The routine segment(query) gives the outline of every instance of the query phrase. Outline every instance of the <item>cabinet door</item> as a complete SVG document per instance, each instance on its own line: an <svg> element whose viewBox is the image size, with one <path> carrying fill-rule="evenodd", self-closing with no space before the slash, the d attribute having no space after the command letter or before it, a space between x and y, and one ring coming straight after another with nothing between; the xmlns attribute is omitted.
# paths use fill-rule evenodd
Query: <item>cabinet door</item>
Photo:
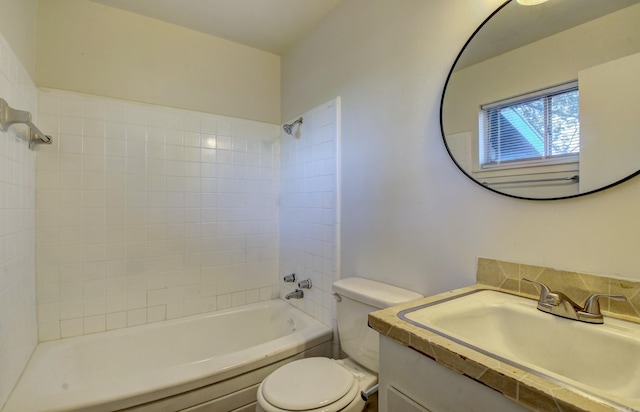
<svg viewBox="0 0 640 412"><path fill-rule="evenodd" d="M387 411L417 412L430 412L425 408L420 405L399 391L395 388L390 386L387 390L387 397L386 395L387 403Z"/></svg>
<svg viewBox="0 0 640 412"><path fill-rule="evenodd" d="M380 412L404 412L404 409L392 408L391 404L387 398L392 393L390 389L394 388L428 412L523 412L528 410L508 398L484 385L439 364L420 353L397 343L381 335L380 340L380 358L379 389Z"/></svg>

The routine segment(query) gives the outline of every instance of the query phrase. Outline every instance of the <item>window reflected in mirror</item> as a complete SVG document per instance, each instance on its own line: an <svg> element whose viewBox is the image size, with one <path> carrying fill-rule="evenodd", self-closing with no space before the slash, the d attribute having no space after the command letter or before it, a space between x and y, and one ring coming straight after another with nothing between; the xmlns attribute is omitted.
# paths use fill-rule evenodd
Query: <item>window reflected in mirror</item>
<svg viewBox="0 0 640 412"><path fill-rule="evenodd" d="M453 66L446 83L441 105L441 125L446 148L457 166L469 177L490 190L513 197L541 200L573 197L595 192L627 180L640 172L640 139L637 135L640 125L640 116L629 108L636 106L640 91L640 0L574 0L552 1L526 8L514 0L505 3L480 26L464 47Z"/></svg>

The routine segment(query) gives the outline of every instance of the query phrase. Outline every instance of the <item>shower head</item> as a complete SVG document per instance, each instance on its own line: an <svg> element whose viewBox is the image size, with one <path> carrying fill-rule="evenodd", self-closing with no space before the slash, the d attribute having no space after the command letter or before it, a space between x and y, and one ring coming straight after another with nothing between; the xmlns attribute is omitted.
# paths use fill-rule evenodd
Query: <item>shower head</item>
<svg viewBox="0 0 640 412"><path fill-rule="evenodd" d="M289 124L285 124L283 125L283 129L285 132L286 133L291 135L293 131L293 127L297 124L301 124L303 123L303 119L301 116L300 118Z"/></svg>

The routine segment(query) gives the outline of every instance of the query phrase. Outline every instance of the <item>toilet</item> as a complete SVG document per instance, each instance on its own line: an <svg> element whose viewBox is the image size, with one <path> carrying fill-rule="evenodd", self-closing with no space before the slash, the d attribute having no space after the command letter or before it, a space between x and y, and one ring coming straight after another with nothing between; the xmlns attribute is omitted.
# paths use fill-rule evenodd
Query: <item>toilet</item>
<svg viewBox="0 0 640 412"><path fill-rule="evenodd" d="M337 319L339 340L343 351L349 358L337 360L319 357L306 358L289 363L277 369L264 379L258 389L257 396L258 402L256 412L335 412L361 412L367 404L360 393L376 386L378 379L379 351L378 334L368 327L368 313L380 309L423 297L422 295L401 288L362 278L354 277L336 281L333 285L334 296L337 302Z"/></svg>

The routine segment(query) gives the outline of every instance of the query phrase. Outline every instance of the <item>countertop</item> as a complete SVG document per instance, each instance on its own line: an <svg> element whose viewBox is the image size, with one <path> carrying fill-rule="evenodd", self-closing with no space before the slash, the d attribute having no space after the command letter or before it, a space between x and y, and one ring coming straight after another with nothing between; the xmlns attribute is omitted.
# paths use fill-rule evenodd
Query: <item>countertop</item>
<svg viewBox="0 0 640 412"><path fill-rule="evenodd" d="M370 327L398 343L413 349L441 364L501 393L518 404L535 411L556 411L561 412L574 411L599 412L620 410L570 388L561 386L544 378L499 361L444 337L404 321L397 316L400 311L406 309L477 290L482 289L497 290L505 293L505 290L481 284L471 286L424 298L386 309L370 313L368 320ZM519 296L530 297L519 293L507 292Z"/></svg>

